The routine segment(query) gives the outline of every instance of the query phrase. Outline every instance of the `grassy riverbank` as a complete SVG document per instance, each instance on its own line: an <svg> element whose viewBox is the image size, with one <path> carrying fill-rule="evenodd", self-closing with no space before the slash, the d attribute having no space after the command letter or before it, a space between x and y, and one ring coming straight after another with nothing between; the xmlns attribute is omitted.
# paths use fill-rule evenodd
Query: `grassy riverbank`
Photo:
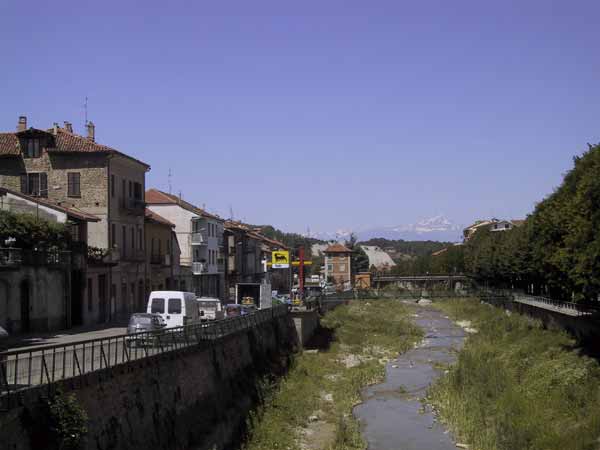
<svg viewBox="0 0 600 450"><path fill-rule="evenodd" d="M515 314L508 316L501 310L472 300L453 300L436 303L435 306L447 313L453 320L469 320L479 333L470 335L464 348L459 354L457 364L430 389L430 400L460 441L477 450L510 450L533 449L538 450L597 449L600 432L600 369L597 361L581 355L575 350L573 340L563 332L542 329L539 323Z"/></svg>
<svg viewBox="0 0 600 450"><path fill-rule="evenodd" d="M352 407L359 401L360 388L380 380L384 374L384 362L411 347L421 338L421 330L410 323L409 308L397 301L378 301L374 302L358 301L346 306L342 306L327 314L322 320L322 326L330 330L334 338L329 348L315 352L305 352L297 357L296 362L286 378L276 387L265 390L269 393L261 410L250 419L251 434L246 446L246 450L295 449L364 449L365 445L359 433L357 424L351 414Z"/></svg>

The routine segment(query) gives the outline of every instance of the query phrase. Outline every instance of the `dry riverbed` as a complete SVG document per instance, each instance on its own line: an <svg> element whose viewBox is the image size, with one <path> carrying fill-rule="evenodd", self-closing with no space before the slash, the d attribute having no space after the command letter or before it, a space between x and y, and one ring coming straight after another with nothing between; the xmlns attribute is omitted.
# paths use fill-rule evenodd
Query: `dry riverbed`
<svg viewBox="0 0 600 450"><path fill-rule="evenodd" d="M307 351L297 357L296 361L288 376L277 385L265 387L264 406L251 417L249 425L251 432L244 448L248 450L265 449L315 450L326 449L364 449L366 444L360 432L359 424L352 414L352 408L361 401L361 388L381 381L385 374L385 367L388 362L415 346L422 338L422 331L412 320L413 308L398 301L390 300L358 301L339 307L322 318L323 334L331 333L333 340L320 348Z"/></svg>

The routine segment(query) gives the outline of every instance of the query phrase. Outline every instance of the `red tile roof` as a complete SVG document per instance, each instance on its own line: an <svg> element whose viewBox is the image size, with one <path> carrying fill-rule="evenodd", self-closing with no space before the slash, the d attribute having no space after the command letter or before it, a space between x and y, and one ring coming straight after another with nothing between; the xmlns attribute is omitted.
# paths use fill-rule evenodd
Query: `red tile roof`
<svg viewBox="0 0 600 450"><path fill-rule="evenodd" d="M52 202L43 198L30 196L14 190L2 187L0 187L0 196L7 192L13 195L56 210L64 213L73 218L89 222L98 222L102 219L94 215L85 212L75 207L66 207Z"/></svg>
<svg viewBox="0 0 600 450"><path fill-rule="evenodd" d="M324 251L324 253L352 253L352 250L349 249L343 245L338 243L334 243L336 244L329 245Z"/></svg>
<svg viewBox="0 0 600 450"><path fill-rule="evenodd" d="M174 224L163 217L147 208L145 210L145 220L168 226L174 229L175 225L176 224Z"/></svg>
<svg viewBox="0 0 600 450"><path fill-rule="evenodd" d="M20 151L19 142L15 134L16 133L0 133L0 156L13 155L19 155Z"/></svg>
<svg viewBox="0 0 600 450"><path fill-rule="evenodd" d="M18 135L25 135L29 133L43 133L52 137L51 144L46 150L55 153L97 153L116 154L137 162L149 169L149 165L139 160L108 146L97 143L85 137L72 133L62 128L57 128L55 135L53 129L47 130L42 130L31 128L25 131L8 133L0 133L0 156L20 156L21 150Z"/></svg>
<svg viewBox="0 0 600 450"><path fill-rule="evenodd" d="M164 204L173 204L178 205L183 208L198 215L223 221L219 216L210 213L190 203L185 201L174 195L166 193L157 189L148 189L145 194L145 202L150 205L153 204L157 205Z"/></svg>

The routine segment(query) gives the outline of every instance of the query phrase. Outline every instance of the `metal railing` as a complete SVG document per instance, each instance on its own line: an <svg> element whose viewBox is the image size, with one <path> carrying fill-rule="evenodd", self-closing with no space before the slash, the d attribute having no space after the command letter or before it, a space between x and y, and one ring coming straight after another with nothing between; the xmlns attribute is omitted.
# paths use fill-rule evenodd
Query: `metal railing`
<svg viewBox="0 0 600 450"><path fill-rule="evenodd" d="M206 245L207 243L207 238L205 234L201 232L194 232L192 233L191 234L191 239L192 245Z"/></svg>
<svg viewBox="0 0 600 450"><path fill-rule="evenodd" d="M0 267L7 268L14 268L20 266L22 262L22 250L15 248L0 248Z"/></svg>
<svg viewBox="0 0 600 450"><path fill-rule="evenodd" d="M124 364L133 361L161 354L212 342L239 331L248 329L289 313L286 305L279 305L269 309L259 310L251 314L211 322L197 322L185 326L165 329L153 332L143 332L55 345L37 347L0 353L0 409L8 409L14 405L13 398L24 390L41 385L51 386L55 382Z"/></svg>
<svg viewBox="0 0 600 450"><path fill-rule="evenodd" d="M195 275L201 274L208 273L208 265L205 263L197 262L193 262L192 265L192 273Z"/></svg>

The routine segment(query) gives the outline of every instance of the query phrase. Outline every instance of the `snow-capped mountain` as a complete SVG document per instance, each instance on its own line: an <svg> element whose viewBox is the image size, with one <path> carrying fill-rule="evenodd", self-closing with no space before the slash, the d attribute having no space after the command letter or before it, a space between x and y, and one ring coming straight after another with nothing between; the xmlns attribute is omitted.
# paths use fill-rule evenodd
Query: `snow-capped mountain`
<svg viewBox="0 0 600 450"><path fill-rule="evenodd" d="M462 240L462 226L454 223L443 215L438 215L433 217L421 220L413 224L400 225L387 227L369 228L361 230L354 230L342 229L335 232L311 233L311 237L313 237L324 240L346 240L353 231L355 233L359 241L365 241L374 238L383 238L393 240L426 240L441 241L458 242Z"/></svg>

